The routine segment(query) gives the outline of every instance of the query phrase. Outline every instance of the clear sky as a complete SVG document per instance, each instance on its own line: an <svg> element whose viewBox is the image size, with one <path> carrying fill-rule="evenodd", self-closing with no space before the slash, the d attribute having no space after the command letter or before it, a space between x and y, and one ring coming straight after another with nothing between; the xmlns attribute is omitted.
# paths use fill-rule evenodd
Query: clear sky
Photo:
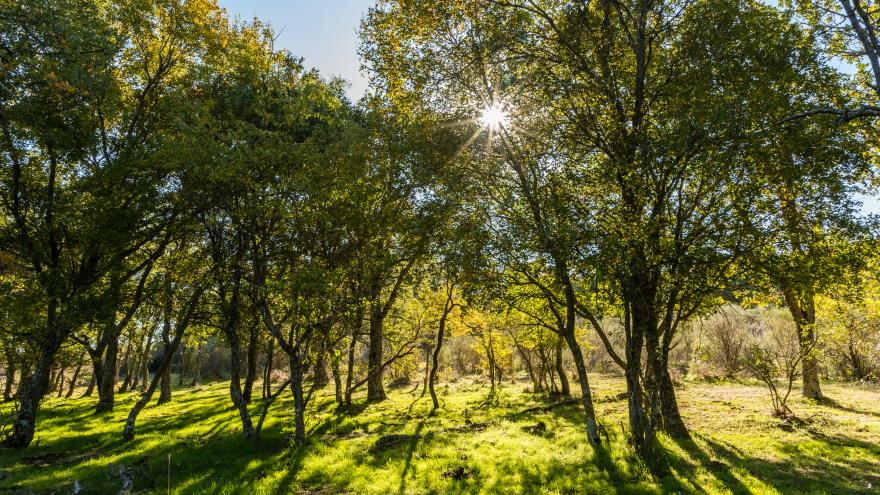
<svg viewBox="0 0 880 495"><path fill-rule="evenodd" d="M276 46L290 50L294 54L305 58L305 66L318 68L322 74L340 76L351 84L347 94L354 102L363 95L368 82L360 73L360 64L357 53L358 41L357 32L361 17L375 0L217 0L232 16L239 16L246 21L256 17L270 24L278 36Z"/></svg>

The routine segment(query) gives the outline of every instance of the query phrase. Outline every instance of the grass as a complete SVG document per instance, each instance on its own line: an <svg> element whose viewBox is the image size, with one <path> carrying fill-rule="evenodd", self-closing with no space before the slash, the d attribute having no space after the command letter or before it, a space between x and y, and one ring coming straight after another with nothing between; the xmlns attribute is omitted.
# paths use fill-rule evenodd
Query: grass
<svg viewBox="0 0 880 495"><path fill-rule="evenodd" d="M506 385L496 397L487 402L487 385L470 380L440 386L444 409L431 416L429 398L419 398L420 390L390 390L388 401L359 408L349 414L337 413L331 396L317 396L307 424L310 442L297 450L287 440L292 419L290 396L274 405L259 443L244 441L224 383L177 389L170 404L145 408L138 421L137 438L127 445L121 442L122 425L135 396L122 393L114 413L97 415L92 412L94 399L48 399L41 410L37 436L32 447L22 452L0 451L0 493L72 493L77 483L83 493L117 493L122 485L120 469L132 474L135 492L180 494L213 493L391 494L491 493L536 494L628 493L635 494L672 493L833 494L880 493L880 390L843 384L826 384L823 391L834 400L818 405L794 396L791 408L806 422L792 427L770 416L767 392L756 385L687 383L678 392L683 416L693 433L692 440L680 442L661 437L665 458L650 461L665 465L667 474L658 478L630 453L624 433L626 402L618 397L624 386L622 379L592 375L597 413L609 439L600 450L588 447L577 406L559 407L545 413L518 413L547 399L524 392L524 384ZM420 435L378 452L372 448L378 437L389 434ZM547 425L544 432L527 431L540 421Z"/></svg>

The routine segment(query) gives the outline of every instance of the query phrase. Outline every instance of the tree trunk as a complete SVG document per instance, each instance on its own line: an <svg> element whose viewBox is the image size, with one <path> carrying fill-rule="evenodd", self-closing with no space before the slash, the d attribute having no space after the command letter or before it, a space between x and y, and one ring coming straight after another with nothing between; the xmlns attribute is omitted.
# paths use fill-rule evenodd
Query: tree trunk
<svg viewBox="0 0 880 495"><path fill-rule="evenodd" d="M601 442L598 433L598 429L586 367L581 349L573 333L567 333L564 337L571 353L577 371L582 397L582 403L585 412L587 428L587 433L590 443L597 445Z"/></svg>
<svg viewBox="0 0 880 495"><path fill-rule="evenodd" d="M35 430L37 413L41 402L49 387L49 376L57 353L60 348L60 342L53 342L41 350L34 374L21 380L18 395L19 408L13 426L13 432L3 440L2 447L21 449L25 448L32 442ZM56 334L63 333L56 330Z"/></svg>
<svg viewBox="0 0 880 495"><path fill-rule="evenodd" d="M160 379L160 395L157 402L157 406L171 401L171 378L170 374L171 368L171 364L175 350L172 346L171 333L170 308L166 308L166 315L164 319L162 335L161 335L163 346L163 361L168 354L169 365L160 370L157 374Z"/></svg>
<svg viewBox="0 0 880 495"><path fill-rule="evenodd" d="M340 373L340 357L338 353L335 353L331 361L331 367L334 381L335 399L337 403L337 407L341 407L344 406L343 388Z"/></svg>
<svg viewBox="0 0 880 495"><path fill-rule="evenodd" d="M326 351L322 343L319 348L315 363L313 367L313 386L317 389L325 388L329 383L329 377L326 364Z"/></svg>
<svg viewBox="0 0 880 495"><path fill-rule="evenodd" d="M804 397L816 400L824 398L820 386L818 361L816 355L816 349L814 288L810 287L805 289L798 294L792 287L783 287L783 294L790 312L794 320L801 352L802 380L803 393Z"/></svg>
<svg viewBox="0 0 880 495"><path fill-rule="evenodd" d="M69 398L73 396L74 390L76 386L77 380L81 371L83 364L82 360L80 360L69 383L69 389L65 397L65 398Z"/></svg>
<svg viewBox="0 0 880 495"><path fill-rule="evenodd" d="M56 398L61 398L63 394L64 390L64 386L65 382L64 381L65 377L66 367L62 367L58 375L58 383L56 384L57 394Z"/></svg>
<svg viewBox="0 0 880 495"><path fill-rule="evenodd" d="M370 402L376 402L386 400L386 395L383 384L383 342L384 334L383 330L384 316L378 302L374 302L371 307L369 325L368 379L367 384L368 388L367 399Z"/></svg>
<svg viewBox="0 0 880 495"><path fill-rule="evenodd" d="M659 393L661 405L661 411L663 419L663 428L666 433L674 438L688 438L689 434L688 430L681 417L677 402L674 386L669 370L669 355L673 334L670 326L664 333L661 351L661 357L662 361L661 366L662 373L659 382Z"/></svg>
<svg viewBox="0 0 880 495"><path fill-rule="evenodd" d="M305 403L305 399L303 391L303 374L302 363L298 351L291 353L289 361L290 371L290 384L294 402L295 424L294 441L296 446L300 446L304 444L305 440L305 427L304 423Z"/></svg>
<svg viewBox="0 0 880 495"><path fill-rule="evenodd" d="M254 435L253 425L243 395L241 387L241 347L237 335L234 331L227 334L230 347L230 394L233 404L238 410L243 429L243 432L246 439L252 439Z"/></svg>
<svg viewBox="0 0 880 495"><path fill-rule="evenodd" d="M626 361L625 376L627 387L628 411L632 443L635 451L643 459L650 459L654 450L656 440L654 428L645 411L643 399L644 391L641 384L641 358L642 350L645 340L645 333L650 330L652 324L656 329L656 322L652 323L647 310L644 306L644 298L639 295L634 297L630 294L629 301L625 301L625 305L627 325L630 329L630 335L626 342Z"/></svg>
<svg viewBox="0 0 880 495"><path fill-rule="evenodd" d="M352 399L354 380L354 364L357 341L357 334L352 334L352 335L349 345L347 359L347 366L346 383L344 396L345 406L350 408L352 405ZM357 321L361 321L359 317Z"/></svg>
<svg viewBox="0 0 880 495"><path fill-rule="evenodd" d="M8 402L12 400L12 392L15 378L16 368L14 360L9 359L7 364L6 373L6 381L4 385L3 398L3 402Z"/></svg>
<svg viewBox="0 0 880 495"><path fill-rule="evenodd" d="M269 344L266 361L263 374L263 398L265 399L272 396L271 383L271 375L273 364L274 345L275 347L274 339L272 339Z"/></svg>
<svg viewBox="0 0 880 495"><path fill-rule="evenodd" d="M109 340L104 352L103 357L99 355L100 365L95 366L95 370L97 378L98 402L95 409L97 413L113 411L115 400L115 388L117 373L118 337Z"/></svg>
<svg viewBox="0 0 880 495"><path fill-rule="evenodd" d="M128 390L131 383L132 375L132 351L133 343L130 339L127 344L123 359L123 364L125 371L123 381L119 388L120 393L124 392Z"/></svg>
<svg viewBox="0 0 880 495"><path fill-rule="evenodd" d="M184 384L184 376L185 366L187 355L187 351L188 349L185 344L181 346L180 357L180 362L178 378L178 387L182 387Z"/></svg>
<svg viewBox="0 0 880 495"><path fill-rule="evenodd" d="M174 336L170 346L170 352L164 352L157 371L142 397L136 402L129 414L123 430L123 440L127 442L134 438L134 430L137 417L141 411L151 399L158 385L161 376L166 369L170 367L174 352L179 345L185 330L202 296L204 289L198 286L193 293L187 305L185 315L176 317ZM167 312L171 309L166 306L166 321L169 317Z"/></svg>
<svg viewBox="0 0 880 495"><path fill-rule="evenodd" d="M436 343L433 350L431 363L432 364L428 380L429 392L431 396L434 410L439 409L439 403L435 389L436 378L437 376L444 337L447 318L452 309L449 305L449 301L447 298L447 303L439 321ZM493 381L493 392L494 390L494 379Z"/></svg>
<svg viewBox="0 0 880 495"><path fill-rule="evenodd" d="M192 380L190 386L195 387L200 383L202 363L201 364L202 346L200 343L196 350L194 358L192 373Z"/></svg>
<svg viewBox="0 0 880 495"><path fill-rule="evenodd" d="M563 339L559 338L557 341L555 361L555 368L560 381L560 393L564 396L570 396L570 384L563 365Z"/></svg>
<svg viewBox="0 0 880 495"><path fill-rule="evenodd" d="M151 360L152 354L153 333L153 329L150 329L147 334L146 343L143 352L143 356L140 369L138 371L141 377L140 381L141 387L141 392L145 391L148 385L149 377L149 365Z"/></svg>
<svg viewBox="0 0 880 495"><path fill-rule="evenodd" d="M254 323L252 328L250 329L247 352L246 375L242 395L245 402L249 403L252 398L252 392L258 369L258 356L259 344L256 323Z"/></svg>
<svg viewBox="0 0 880 495"><path fill-rule="evenodd" d="M91 397L93 393L96 383L96 375L93 373L91 377L88 385L85 391L82 396L83 397Z"/></svg>

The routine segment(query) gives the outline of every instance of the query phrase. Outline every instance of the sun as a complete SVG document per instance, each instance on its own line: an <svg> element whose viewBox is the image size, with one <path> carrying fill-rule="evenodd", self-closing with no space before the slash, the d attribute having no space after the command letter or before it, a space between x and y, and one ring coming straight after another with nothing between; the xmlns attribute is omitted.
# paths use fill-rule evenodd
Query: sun
<svg viewBox="0 0 880 495"><path fill-rule="evenodd" d="M502 107L496 104L493 104L483 109L482 113L480 117L480 122L486 127L495 130L507 125L508 121L508 114Z"/></svg>

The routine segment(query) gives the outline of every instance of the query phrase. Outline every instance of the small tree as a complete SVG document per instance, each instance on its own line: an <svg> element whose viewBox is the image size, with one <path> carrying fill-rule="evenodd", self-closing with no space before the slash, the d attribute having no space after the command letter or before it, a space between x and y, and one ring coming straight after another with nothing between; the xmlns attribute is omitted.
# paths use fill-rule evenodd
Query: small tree
<svg viewBox="0 0 880 495"><path fill-rule="evenodd" d="M789 418L795 416L787 404L794 382L800 376L800 365L805 356L812 352L812 347L806 348L802 347L796 334L784 325L771 323L745 347L744 360L748 369L762 382L767 386L771 396L774 417ZM783 380L777 385L780 376Z"/></svg>

